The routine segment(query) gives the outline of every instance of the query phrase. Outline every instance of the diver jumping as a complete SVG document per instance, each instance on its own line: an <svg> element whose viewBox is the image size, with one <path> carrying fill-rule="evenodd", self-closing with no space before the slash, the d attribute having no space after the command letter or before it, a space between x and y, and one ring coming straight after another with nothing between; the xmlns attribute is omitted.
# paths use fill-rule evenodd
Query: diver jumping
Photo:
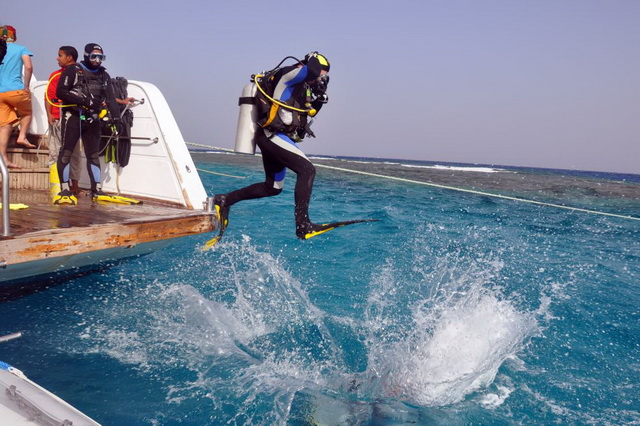
<svg viewBox="0 0 640 426"><path fill-rule="evenodd" d="M308 135L314 137L309 127L308 117L316 114L328 100L326 92L329 76L330 64L326 57L316 52L311 52L295 64L272 70L264 75L260 75L253 77L258 90L253 101L257 112L257 129L252 141L261 149L266 180L226 194L216 194L214 201L219 218L219 234L213 243L218 241L227 227L230 208L239 201L274 196L282 192L287 167L297 175L295 190L295 212L296 234L298 238L305 239L327 227L311 222L308 211L316 171L314 166L297 145Z"/></svg>

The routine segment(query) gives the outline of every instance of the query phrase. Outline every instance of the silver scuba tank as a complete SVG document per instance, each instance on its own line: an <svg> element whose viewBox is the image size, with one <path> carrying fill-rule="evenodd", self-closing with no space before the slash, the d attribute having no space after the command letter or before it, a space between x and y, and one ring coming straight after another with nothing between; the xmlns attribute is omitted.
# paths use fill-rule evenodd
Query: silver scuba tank
<svg viewBox="0 0 640 426"><path fill-rule="evenodd" d="M256 150L255 135L257 124L257 109L255 105L255 97L257 89L255 82L251 82L244 86L239 102L240 109L238 119L237 128L234 151L238 153L241 153L254 155Z"/></svg>

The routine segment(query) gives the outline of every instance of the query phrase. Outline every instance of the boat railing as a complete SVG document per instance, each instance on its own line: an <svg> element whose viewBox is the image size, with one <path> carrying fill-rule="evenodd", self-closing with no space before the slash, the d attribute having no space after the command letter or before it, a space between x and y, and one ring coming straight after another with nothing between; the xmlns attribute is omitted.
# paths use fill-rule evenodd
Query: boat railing
<svg viewBox="0 0 640 426"><path fill-rule="evenodd" d="M2 218L3 222L2 231L2 236L6 237L10 236L10 204L9 189L10 185L8 168L4 159L2 155L0 155L0 170L2 177Z"/></svg>

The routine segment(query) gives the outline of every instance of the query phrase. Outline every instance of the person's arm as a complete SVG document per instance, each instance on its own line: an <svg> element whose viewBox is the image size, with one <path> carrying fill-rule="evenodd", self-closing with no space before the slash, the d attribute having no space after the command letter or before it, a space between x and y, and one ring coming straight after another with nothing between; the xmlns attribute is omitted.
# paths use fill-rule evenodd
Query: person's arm
<svg viewBox="0 0 640 426"><path fill-rule="evenodd" d="M32 63L31 56L27 55L23 55L22 57L24 68L24 88L26 91L30 91L30 83L33 73L33 67Z"/></svg>
<svg viewBox="0 0 640 426"><path fill-rule="evenodd" d="M51 104L56 98L56 91L58 82L60 78L60 72L58 74L51 78L50 79L45 90L44 102L45 108L47 115L48 121L50 125L54 124L55 120L52 114L53 108Z"/></svg>
<svg viewBox="0 0 640 426"><path fill-rule="evenodd" d="M115 98L116 102L121 105L127 105L133 103L135 100L136 99L132 97L128 97L123 99L117 98Z"/></svg>
<svg viewBox="0 0 640 426"><path fill-rule="evenodd" d="M61 100L64 105L83 105L89 108L99 106L93 104L91 99L85 99L77 95L71 91L75 84L76 83L77 73L75 66L68 66L62 74L57 86L56 93L57 98Z"/></svg>
<svg viewBox="0 0 640 426"><path fill-rule="evenodd" d="M50 104L45 95L44 103L48 121L49 124L52 125L54 124L55 120L52 114L52 105Z"/></svg>

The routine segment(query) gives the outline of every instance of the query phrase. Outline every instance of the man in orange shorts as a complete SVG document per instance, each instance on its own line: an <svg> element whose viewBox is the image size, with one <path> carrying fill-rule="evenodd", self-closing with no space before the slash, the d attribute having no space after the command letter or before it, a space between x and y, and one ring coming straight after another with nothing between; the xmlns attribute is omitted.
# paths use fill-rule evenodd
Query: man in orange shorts
<svg viewBox="0 0 640 426"><path fill-rule="evenodd" d="M0 152L9 168L20 168L16 164L9 161L7 154L7 148L13 126L16 122L20 121L20 132L17 140L18 144L28 148L36 148L27 140L26 135L30 125L32 117L31 95L29 85L33 71L31 58L33 54L26 47L16 44L16 30L10 26L5 26L0 29L0 36L7 42L7 51L0 69ZM24 66L24 82L22 77Z"/></svg>

